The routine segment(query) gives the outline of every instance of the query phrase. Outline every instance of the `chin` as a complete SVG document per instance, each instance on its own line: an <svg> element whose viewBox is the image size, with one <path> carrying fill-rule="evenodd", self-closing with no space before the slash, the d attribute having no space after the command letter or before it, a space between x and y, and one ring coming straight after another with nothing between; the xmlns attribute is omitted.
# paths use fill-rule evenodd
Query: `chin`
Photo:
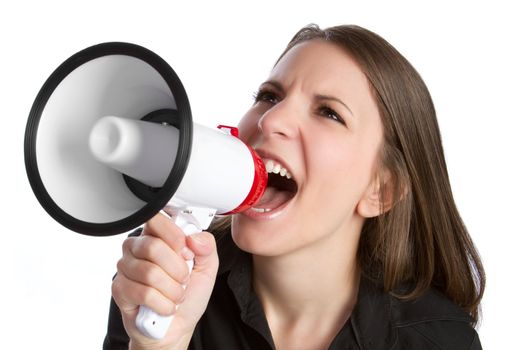
<svg viewBox="0 0 525 350"><path fill-rule="evenodd" d="M240 217L235 217L232 221L232 227L231 231L233 241L240 249L253 255L268 256L274 256L282 254L287 250L286 244L291 242L290 237L285 237L292 231L286 230L284 235L282 229L276 229L271 227L272 225L251 222L247 222L246 218Z"/></svg>
<svg viewBox="0 0 525 350"><path fill-rule="evenodd" d="M290 254L303 250L308 247L315 246L316 242L320 241L322 237L314 231L306 229L305 225L294 225L290 223L284 224L254 222L244 217L240 217L232 220L232 238L236 245L242 250L248 253L259 256L270 257L284 256Z"/></svg>

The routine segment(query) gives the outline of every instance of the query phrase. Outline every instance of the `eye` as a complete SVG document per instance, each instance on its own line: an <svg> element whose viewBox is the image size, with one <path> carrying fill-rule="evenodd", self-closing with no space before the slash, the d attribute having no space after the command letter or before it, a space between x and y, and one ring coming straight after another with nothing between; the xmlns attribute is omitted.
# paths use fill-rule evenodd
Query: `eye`
<svg viewBox="0 0 525 350"><path fill-rule="evenodd" d="M254 97L255 103L260 102L266 102L271 104L275 104L279 102L279 98L278 98L277 94L276 94L270 90L265 89L261 89L254 93Z"/></svg>
<svg viewBox="0 0 525 350"><path fill-rule="evenodd" d="M343 118L336 112L331 108L325 105L321 105L318 109L318 114L326 118L331 119L342 124L346 126L346 124Z"/></svg>

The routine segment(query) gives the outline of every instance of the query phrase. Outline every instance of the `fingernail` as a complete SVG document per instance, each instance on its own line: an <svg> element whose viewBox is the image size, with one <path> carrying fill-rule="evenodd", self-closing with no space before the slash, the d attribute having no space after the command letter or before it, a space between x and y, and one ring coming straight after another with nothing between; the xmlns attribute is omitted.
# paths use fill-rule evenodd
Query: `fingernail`
<svg viewBox="0 0 525 350"><path fill-rule="evenodd" d="M192 260L194 259L195 255L189 248L185 247L181 250L180 255L186 260Z"/></svg>

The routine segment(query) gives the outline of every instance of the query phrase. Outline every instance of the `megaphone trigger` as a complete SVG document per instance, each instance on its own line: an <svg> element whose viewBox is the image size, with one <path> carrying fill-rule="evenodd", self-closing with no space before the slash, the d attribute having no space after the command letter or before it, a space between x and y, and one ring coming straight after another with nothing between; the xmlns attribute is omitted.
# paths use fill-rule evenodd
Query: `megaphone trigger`
<svg viewBox="0 0 525 350"><path fill-rule="evenodd" d="M190 206L180 207L176 207L172 205L166 205L163 209L175 222L178 227L182 229L187 236L192 234L201 232L209 227L216 213L216 209L211 208L195 207Z"/></svg>

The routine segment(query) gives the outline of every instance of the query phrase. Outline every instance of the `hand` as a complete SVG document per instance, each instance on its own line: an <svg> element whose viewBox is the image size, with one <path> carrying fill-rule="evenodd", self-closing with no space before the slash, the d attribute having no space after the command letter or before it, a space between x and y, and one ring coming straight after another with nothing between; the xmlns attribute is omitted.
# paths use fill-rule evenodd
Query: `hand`
<svg viewBox="0 0 525 350"><path fill-rule="evenodd" d="M187 237L168 217L158 214L146 224L141 236L127 238L123 244L123 255L117 265L117 274L112 285L112 295L122 314L124 326L131 340L129 349L186 349L188 345L196 325L205 310L213 288L218 268L218 259L214 237L210 233L204 232ZM142 335L135 325L135 321L140 305L145 305L161 315L174 315L170 328L163 340L151 339ZM190 276L186 261L193 258L195 263Z"/></svg>

